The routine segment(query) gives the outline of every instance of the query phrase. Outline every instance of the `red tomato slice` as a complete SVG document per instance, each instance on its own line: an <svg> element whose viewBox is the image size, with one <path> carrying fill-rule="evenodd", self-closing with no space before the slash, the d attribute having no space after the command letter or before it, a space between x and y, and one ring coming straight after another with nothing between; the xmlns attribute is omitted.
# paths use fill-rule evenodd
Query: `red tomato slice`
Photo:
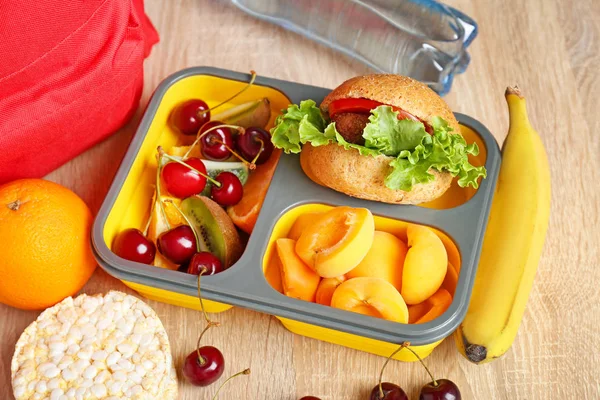
<svg viewBox="0 0 600 400"><path fill-rule="evenodd" d="M341 113L345 113L347 112L352 113L369 114L371 110L383 104L382 103L372 100L361 98L348 98L344 99L339 99L334 101L330 103L329 108L329 114L331 118L336 114Z"/></svg>
<svg viewBox="0 0 600 400"><path fill-rule="evenodd" d="M350 113L369 114L371 110L384 104L373 100L361 98L346 98L336 100L330 103L329 108L329 114L332 118L335 114L342 113ZM408 119L423 123L427 132L431 134L433 133L431 126L427 123L421 120L415 116L395 106L390 106L393 110L398 112L398 120Z"/></svg>

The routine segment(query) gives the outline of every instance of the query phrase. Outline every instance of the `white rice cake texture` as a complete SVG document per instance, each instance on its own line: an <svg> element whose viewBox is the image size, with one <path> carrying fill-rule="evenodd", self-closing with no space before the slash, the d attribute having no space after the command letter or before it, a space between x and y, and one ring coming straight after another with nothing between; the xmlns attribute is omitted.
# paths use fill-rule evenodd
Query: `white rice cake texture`
<svg viewBox="0 0 600 400"><path fill-rule="evenodd" d="M112 291L104 295L80 295L74 299L70 297L41 313L37 320L26 328L17 342L11 365L11 375L13 391L16 400L35 399L66 400L125 399L148 400L152 399L177 400L177 379L168 339L164 327L155 312L146 304L135 297L121 292Z"/></svg>

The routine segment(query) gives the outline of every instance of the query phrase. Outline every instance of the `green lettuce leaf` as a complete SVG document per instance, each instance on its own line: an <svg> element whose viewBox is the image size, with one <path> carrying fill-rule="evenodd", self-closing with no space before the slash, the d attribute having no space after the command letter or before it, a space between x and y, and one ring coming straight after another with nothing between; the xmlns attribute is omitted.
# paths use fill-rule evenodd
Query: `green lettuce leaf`
<svg viewBox="0 0 600 400"><path fill-rule="evenodd" d="M302 150L300 145L310 141L314 145L322 145L331 142L322 135L327 123L315 102L311 100L301 101L299 106L294 104L290 105L275 121L275 127L271 129L272 141L275 147L283 149L287 153L298 153Z"/></svg>
<svg viewBox="0 0 600 400"><path fill-rule="evenodd" d="M410 120L397 120L397 113L388 106L380 106L371 111L369 122L363 132L366 145L359 145L347 142L337 130L334 123L329 123L313 100L306 100L297 105L290 105L276 120L275 127L271 130L273 146L283 149L287 153L299 153L303 144L310 143L314 146L322 146L333 142L347 149L354 149L364 156L386 155L394 158L390 163L391 171L384 181L389 189L410 191L415 184L431 182L435 177L429 172L432 168L439 171L447 171L457 178L460 187L471 186L477 189L479 178L486 177L485 167L475 167L468 162L468 155L478 155L479 149L475 143L468 145L462 135L453 133L451 128L446 121L438 117L431 119L433 136L426 132L422 123Z"/></svg>
<svg viewBox="0 0 600 400"><path fill-rule="evenodd" d="M449 171L454 177L458 176L458 183L461 188L470 185L474 188L478 188L478 179L481 177L485 178L487 173L484 167L475 167L468 162L468 155L478 155L479 150L476 144L467 145L462 135L451 133L452 129L445 120L435 117L432 121L434 135L427 135L412 151L406 150L401 151L395 160L390 163L392 171L386 178L385 183L390 189L411 190L413 185L419 183L426 183L432 181L435 177L428 171L433 168L439 171Z"/></svg>
<svg viewBox="0 0 600 400"><path fill-rule="evenodd" d="M351 143L346 141L343 137L335 128L335 124L331 123L326 129L332 129L335 133L335 137L338 144L342 146L347 150L351 149L355 149L359 151L361 155L366 156L377 156L382 154L376 149L371 149L361 145Z"/></svg>
<svg viewBox="0 0 600 400"><path fill-rule="evenodd" d="M372 110L369 119L370 123L365 127L362 135L365 140L365 147L378 150L383 154L396 157L401 151L414 149L427 134L424 127L423 123L407 119L398 120L398 112L393 110L390 106L382 105Z"/></svg>

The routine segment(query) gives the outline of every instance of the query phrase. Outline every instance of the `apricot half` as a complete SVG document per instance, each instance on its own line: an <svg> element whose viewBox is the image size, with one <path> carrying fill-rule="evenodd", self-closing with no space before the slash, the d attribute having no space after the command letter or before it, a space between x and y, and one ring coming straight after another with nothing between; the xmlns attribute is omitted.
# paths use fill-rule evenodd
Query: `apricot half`
<svg viewBox="0 0 600 400"><path fill-rule="evenodd" d="M431 321L440 316L449 308L452 302L452 297L446 289L440 288L435 294L423 302L415 305L408 305L409 319L409 323L420 324Z"/></svg>
<svg viewBox="0 0 600 400"><path fill-rule="evenodd" d="M337 308L358 313L401 323L407 323L409 318L407 306L402 297L392 284L381 278L363 277L358 277L347 280L337 287L333 295L331 302L331 306Z"/></svg>
<svg viewBox="0 0 600 400"><path fill-rule="evenodd" d="M276 248L279 259L281 271L281 283L284 295L291 297L307 301L314 302L316 291L320 281L320 277L303 262L296 254L294 250L296 243L294 240L285 238L275 240Z"/></svg>
<svg viewBox="0 0 600 400"><path fill-rule="evenodd" d="M343 206L334 208L315 218L314 222L305 228L299 238L296 245L296 252L300 258L320 276L326 278L331 278L343 275L358 265L368 252L373 242L374 232L374 218L370 211L364 208L354 208Z"/></svg>
<svg viewBox="0 0 600 400"><path fill-rule="evenodd" d="M331 300L335 291L339 285L346 281L346 277L342 275L338 277L332 278L325 278L321 280L317 289L316 294L316 303L328 306L332 305L331 304Z"/></svg>
<svg viewBox="0 0 600 400"><path fill-rule="evenodd" d="M316 217L323 214L322 212L308 212L298 216L297 220L293 224L287 236L289 238L294 240L298 240L306 227L310 225L314 222Z"/></svg>
<svg viewBox="0 0 600 400"><path fill-rule="evenodd" d="M346 274L348 278L363 277L376 277L381 278L389 282L399 291L401 290L402 280L402 271L408 249L407 245L400 239L390 233L381 231L375 231L372 245L367 254L357 266Z"/></svg>
<svg viewBox="0 0 600 400"><path fill-rule="evenodd" d="M453 264L449 261L448 263L447 272L445 277L441 286L449 292L452 297L454 297L455 292L458 281L458 273L455 268Z"/></svg>
<svg viewBox="0 0 600 400"><path fill-rule="evenodd" d="M402 276L402 283L401 294L407 304L418 304L424 301L435 293L440 287L446 275L448 262L447 252L440 238L429 228L424 226L410 224L407 229L408 244L409 248L405 259Z"/></svg>

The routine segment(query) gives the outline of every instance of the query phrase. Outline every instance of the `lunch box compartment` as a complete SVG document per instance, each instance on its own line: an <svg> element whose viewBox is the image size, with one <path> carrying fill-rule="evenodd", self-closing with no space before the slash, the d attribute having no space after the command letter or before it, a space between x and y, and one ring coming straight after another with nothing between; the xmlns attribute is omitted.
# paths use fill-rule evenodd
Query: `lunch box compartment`
<svg viewBox="0 0 600 400"><path fill-rule="evenodd" d="M302 172L298 155L282 155L279 161L252 235L240 260L222 273L201 278L205 309L209 312L224 311L234 305L277 316L286 328L299 334L361 350L387 356L402 342L409 341L422 357L426 356L459 325L466 313L500 163L500 152L496 141L487 129L477 121L462 114L456 114L468 141L477 140L482 153L471 161L485 163L488 173L478 190L457 188L458 195L426 206L393 205L352 198L314 183ZM405 222L427 225L439 231L456 250L460 272L453 302L443 315L426 324L400 324L287 297L272 287L267 280L264 269L272 250L271 245L276 238L285 236L294 220L303 210L323 209L340 205L369 208L380 223L402 236L401 228ZM166 149L174 145L189 144L193 139L174 132L168 125L169 114L177 104L191 98L200 98L213 106L243 88L250 79L250 75L216 68L198 67L181 71L165 79L156 89L95 221L91 238L94 252L99 263L106 271L147 298L199 310L196 276L121 259L109 250L116 234L127 227L143 230L149 212L156 174L156 149L159 144ZM271 103L272 114L269 129L277 115L290 104L313 98L318 104L331 90L258 76L254 85L233 101L232 105L268 96ZM395 358L407 361L415 361L410 352L400 352Z"/></svg>

